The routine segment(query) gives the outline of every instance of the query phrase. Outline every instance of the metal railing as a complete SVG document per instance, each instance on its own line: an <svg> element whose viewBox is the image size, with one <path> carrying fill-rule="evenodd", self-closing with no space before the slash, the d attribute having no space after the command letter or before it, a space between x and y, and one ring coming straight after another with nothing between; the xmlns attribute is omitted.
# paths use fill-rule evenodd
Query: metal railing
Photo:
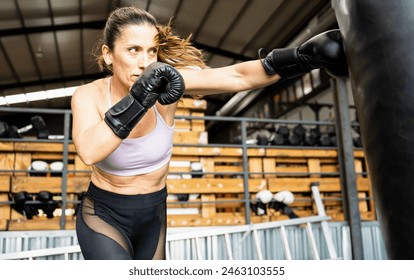
<svg viewBox="0 0 414 280"><path fill-rule="evenodd" d="M191 242L193 245L190 250L195 252L194 259L201 260L206 258L213 259L217 258L217 254L213 254L222 248L218 241L219 238L224 238L224 246L227 259L234 261L235 257L234 251L238 249L232 246L233 235L238 234L242 234L241 240L245 240L250 234L251 246L255 252L255 259L261 260L266 259L261 248L267 245L260 237L268 230L277 230L281 236L283 250L286 260L292 260L293 258L286 228L302 225L305 225L309 244L309 249L314 260L321 260L317 242L315 238L312 225L317 224L321 226L326 247L329 255L329 259L339 259L336 250L327 221L331 220L331 217L327 216L325 212L323 203L320 196L318 187L312 186L312 192L316 206L318 211L318 215L314 216L257 224L227 227L188 231L180 233L172 233L167 235L166 258L171 260L170 248L174 246L176 242ZM73 259L73 254L80 254L80 248L78 244L69 246L45 249L33 250L19 252L0 254L0 260L18 260L26 259L31 260L35 259L48 258L56 256L68 260ZM202 244L206 245L203 248Z"/></svg>
<svg viewBox="0 0 414 280"><path fill-rule="evenodd" d="M216 229L206 229L167 235L167 259L171 259L170 249L173 245L173 243L179 241L184 242L188 241L192 242L192 250L194 253L195 259L199 260L206 259L215 259L214 252L218 252L221 248L225 248L225 254L230 261L236 258L234 252L239 250L240 242L250 237L251 241L251 249L255 251L254 259L262 260L266 258L263 252L262 247L266 246L266 242L259 237L269 230L274 230L278 231L282 244L285 259L289 261L293 259L286 228L294 226L305 225L310 251L313 259L317 260L321 259L316 240L314 234L312 225L317 224L321 226L326 247L329 255L329 259L338 259L338 257L327 222L332 218L327 216L320 196L318 187L313 186L312 191L313 197L317 207L318 215L300 218L270 222L255 224L227 227ZM232 246L232 241L235 234L241 234L242 236L238 246ZM222 238L224 244L219 244L218 238ZM204 250L202 250L202 244L204 244Z"/></svg>

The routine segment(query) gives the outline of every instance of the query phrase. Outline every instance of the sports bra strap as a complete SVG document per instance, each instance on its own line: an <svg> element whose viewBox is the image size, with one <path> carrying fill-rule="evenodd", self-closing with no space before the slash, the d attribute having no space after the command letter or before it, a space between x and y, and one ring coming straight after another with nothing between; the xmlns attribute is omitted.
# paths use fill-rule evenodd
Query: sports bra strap
<svg viewBox="0 0 414 280"><path fill-rule="evenodd" d="M110 85L110 83L111 77L108 78L108 84L107 82L108 86L107 94L108 104L108 109L112 107L111 100Z"/></svg>

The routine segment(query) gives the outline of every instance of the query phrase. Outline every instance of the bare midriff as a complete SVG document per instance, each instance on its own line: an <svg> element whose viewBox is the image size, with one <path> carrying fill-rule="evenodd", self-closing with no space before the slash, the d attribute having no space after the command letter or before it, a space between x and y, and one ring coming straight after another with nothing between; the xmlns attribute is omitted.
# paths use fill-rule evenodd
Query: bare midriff
<svg viewBox="0 0 414 280"><path fill-rule="evenodd" d="M121 176L113 175L103 171L96 167L92 165L92 175L91 179L93 184L101 189L119 194L129 195L153 193L162 189L166 186L166 182L168 171L169 163L159 169L150 173L137 175L127 176Z"/></svg>

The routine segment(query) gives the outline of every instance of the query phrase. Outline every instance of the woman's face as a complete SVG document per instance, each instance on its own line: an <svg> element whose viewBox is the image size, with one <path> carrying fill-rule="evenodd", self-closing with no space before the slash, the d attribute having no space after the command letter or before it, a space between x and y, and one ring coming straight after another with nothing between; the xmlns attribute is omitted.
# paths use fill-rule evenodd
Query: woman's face
<svg viewBox="0 0 414 280"><path fill-rule="evenodd" d="M141 25L129 25L125 26L120 35L115 42L113 52L108 54L112 62L114 78L117 78L123 85L129 89L146 67L157 60L157 55L158 47L155 38L159 31L153 26L143 24Z"/></svg>

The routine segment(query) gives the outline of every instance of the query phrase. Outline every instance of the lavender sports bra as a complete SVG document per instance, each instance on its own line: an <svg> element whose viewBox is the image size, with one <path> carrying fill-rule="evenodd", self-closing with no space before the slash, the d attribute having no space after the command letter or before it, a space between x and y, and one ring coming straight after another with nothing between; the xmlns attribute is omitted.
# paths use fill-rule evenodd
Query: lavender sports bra
<svg viewBox="0 0 414 280"><path fill-rule="evenodd" d="M156 117L156 127L148 134L138 138L124 139L117 149L105 159L95 164L100 169L105 172L115 175L122 176L128 176L149 173L159 169L169 162L171 158L174 129L174 125L170 126L167 125L155 106L153 106ZM110 79L108 79L108 104L111 108L110 99Z"/></svg>

